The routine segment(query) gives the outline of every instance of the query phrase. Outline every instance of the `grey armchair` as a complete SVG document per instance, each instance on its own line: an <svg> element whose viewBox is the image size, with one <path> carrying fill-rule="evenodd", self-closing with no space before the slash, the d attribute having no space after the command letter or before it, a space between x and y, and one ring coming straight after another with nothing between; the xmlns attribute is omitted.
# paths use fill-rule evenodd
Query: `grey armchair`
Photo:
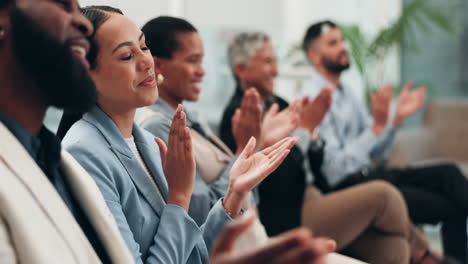
<svg viewBox="0 0 468 264"><path fill-rule="evenodd" d="M391 167L402 167L414 165L423 165L437 163L447 161L455 162L466 175L468 175L468 100L454 99L437 99L429 103L425 110L421 127L404 129L399 132L394 146L389 157L388 164Z"/></svg>

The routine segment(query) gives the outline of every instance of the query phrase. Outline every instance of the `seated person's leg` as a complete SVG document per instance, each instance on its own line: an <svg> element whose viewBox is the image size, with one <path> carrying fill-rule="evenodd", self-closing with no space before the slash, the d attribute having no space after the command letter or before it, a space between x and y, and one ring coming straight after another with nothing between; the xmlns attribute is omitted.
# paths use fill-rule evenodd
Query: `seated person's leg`
<svg viewBox="0 0 468 264"><path fill-rule="evenodd" d="M414 236L413 227L409 219L404 201L399 192L389 184L378 181L374 181L369 183L363 184L318 198L306 200L304 204L302 220L303 225L312 229L314 233L320 236L327 236L336 240L338 250L342 249L348 246L363 232L371 228L376 230L384 235L400 236L405 239L409 243L412 252L420 251L427 248L427 244L425 240L422 236Z"/></svg>
<svg viewBox="0 0 468 264"><path fill-rule="evenodd" d="M354 241L350 245L345 251L354 257L364 259L370 263L394 263L396 264L407 263L410 258L410 247L407 240L401 236L389 235L385 235L380 232L369 230L362 234ZM398 251L398 255L394 253Z"/></svg>
<svg viewBox="0 0 468 264"><path fill-rule="evenodd" d="M396 184L402 186L409 186L423 189L442 196L450 201L467 215L468 215L468 181L457 167L452 164L442 164L433 166L417 168L409 168L401 170L391 170L388 174L396 174L397 180Z"/></svg>
<svg viewBox="0 0 468 264"><path fill-rule="evenodd" d="M416 223L427 223L431 224L442 223L442 239L445 254L456 258L460 261L466 261L468 254L467 232L466 232L468 197L468 182L457 167L451 164L440 165L421 168L410 168L402 170L394 170L390 171L390 177L395 178L396 183L399 187L406 201L411 219Z"/></svg>

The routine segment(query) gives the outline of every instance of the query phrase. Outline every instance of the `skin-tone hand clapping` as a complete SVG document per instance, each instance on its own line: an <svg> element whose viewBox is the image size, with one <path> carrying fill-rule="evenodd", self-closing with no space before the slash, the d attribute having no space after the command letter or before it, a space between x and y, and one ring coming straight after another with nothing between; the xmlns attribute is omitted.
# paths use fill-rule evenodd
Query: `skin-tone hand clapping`
<svg viewBox="0 0 468 264"><path fill-rule="evenodd" d="M411 89L413 85L413 81L407 81L404 86L399 96L398 103L393 125L396 127L400 127L406 118L420 110L424 105L425 100L426 96L426 87L422 86L416 89L412 90Z"/></svg>
<svg viewBox="0 0 468 264"><path fill-rule="evenodd" d="M256 141L254 137L252 137L245 148L236 161L230 171L230 182L223 204L226 211L232 213L231 216L235 218L241 209L241 205L247 197L249 192L279 166L289 153L290 150L297 141L297 138L288 137L267 148L255 153Z"/></svg>
<svg viewBox="0 0 468 264"><path fill-rule="evenodd" d="M318 127L328 111L331 105L332 101L332 88L329 86L325 86L319 94L313 101L305 100L303 102L303 107L302 109L300 126L305 129L312 133Z"/></svg>
<svg viewBox="0 0 468 264"><path fill-rule="evenodd" d="M296 129L297 129L300 123L300 116L302 109L302 100L294 100L288 107L282 111L279 111L279 106L275 102L265 114L263 118L261 129L261 142L262 146L269 146L282 139L290 134Z"/></svg>
<svg viewBox="0 0 468 264"><path fill-rule="evenodd" d="M393 85L385 85L375 92L371 93L371 107L374 119L374 123L372 129L376 135L379 135L384 129L386 127L389 115L389 109L393 94Z"/></svg>
<svg viewBox="0 0 468 264"><path fill-rule="evenodd" d="M405 84L399 96L395 117L393 121L393 126L397 128L400 127L407 118L421 109L424 105L426 94L426 88L422 86L416 89L412 90L411 89L413 85L412 81L405 82ZM390 109L390 105L393 95L393 87L390 85L385 85L376 92L371 94L371 103L374 120L373 130L377 135L381 133L387 124Z"/></svg>
<svg viewBox="0 0 468 264"><path fill-rule="evenodd" d="M237 147L236 154L238 157L244 149L246 145L251 137L260 138L261 128L261 120L263 111L260 105L260 96L255 88L249 88L245 93L242 100L240 108L238 108L232 118L232 129L233 135L236 141Z"/></svg>
<svg viewBox="0 0 468 264"><path fill-rule="evenodd" d="M242 99L241 105L236 111L232 118L232 129L234 137L236 141L237 147L236 156L241 153L250 137L255 137L257 140L257 151L270 146L286 137L294 131L299 125L302 102L301 100L296 100L289 105L290 106L280 112L278 104L273 104L267 112L263 116L263 110L260 104L260 96L255 88L250 88L245 93Z"/></svg>
<svg viewBox="0 0 468 264"><path fill-rule="evenodd" d="M314 238L309 230L304 228L299 228L280 235L269 240L266 245L253 249L249 252L241 254L234 254L233 249L236 239L254 222L256 215L253 210L249 210L241 217L237 220L227 224L224 231L215 243L212 250L210 261L211 264L285 264L293 263L302 264L324 264L326 260L325 258L327 254L335 250L336 244L333 240L318 238Z"/></svg>
<svg viewBox="0 0 468 264"><path fill-rule="evenodd" d="M191 138L189 129L186 126L186 117L182 105L178 105L172 122L167 149L164 142L158 138L155 139L159 146L161 153L163 168L169 188L167 203L179 205L187 211L188 210L193 189L195 177L195 160L193 155Z"/></svg>
<svg viewBox="0 0 468 264"><path fill-rule="evenodd" d="M297 139L288 137L265 149L255 153L256 145L255 137L251 137L246 146L237 159L232 168L230 174L230 183L225 197L223 201L223 205L226 211L230 213L235 218L241 210L241 206L251 190L277 168L288 154L293 145L296 143ZM180 206L187 210L189 206L194 184L195 172L195 161L192 150L192 142L189 130L186 126L186 117L182 105L179 105L174 116L169 137L169 143L167 149L162 139L154 138L160 147L163 167L169 187L168 204L175 204Z"/></svg>

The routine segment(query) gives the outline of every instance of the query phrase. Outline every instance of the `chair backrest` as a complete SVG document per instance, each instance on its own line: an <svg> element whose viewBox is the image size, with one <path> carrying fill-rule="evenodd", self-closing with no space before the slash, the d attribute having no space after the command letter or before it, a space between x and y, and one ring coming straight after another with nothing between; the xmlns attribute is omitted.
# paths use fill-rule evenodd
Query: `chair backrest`
<svg viewBox="0 0 468 264"><path fill-rule="evenodd" d="M438 99L429 103L424 114L423 125L433 133L435 141L433 147L434 155L443 158L468 161L468 100L452 99Z"/></svg>

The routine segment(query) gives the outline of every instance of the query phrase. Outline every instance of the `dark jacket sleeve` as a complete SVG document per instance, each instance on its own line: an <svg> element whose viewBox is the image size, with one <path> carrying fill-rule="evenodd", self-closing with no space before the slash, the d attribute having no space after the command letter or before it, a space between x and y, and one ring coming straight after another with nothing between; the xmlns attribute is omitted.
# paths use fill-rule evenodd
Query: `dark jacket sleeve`
<svg viewBox="0 0 468 264"><path fill-rule="evenodd" d="M327 180L322 171L322 165L324 157L324 147L325 143L323 142L317 146L313 144L310 145L307 151L309 165L312 172L314 176L314 185L319 188L322 192L326 193L330 191L330 186Z"/></svg>
<svg viewBox="0 0 468 264"><path fill-rule="evenodd" d="M230 149L234 153L236 152L237 146L235 139L232 133L232 125L231 120L236 110L240 105L242 97L242 92L237 90L236 90L229 103L225 109L222 118L220 126L220 130L219 132L220 138Z"/></svg>
<svg viewBox="0 0 468 264"><path fill-rule="evenodd" d="M310 144L310 145L307 151L308 160L310 168L314 176L314 185L319 188L322 192L326 193L330 191L330 187L326 178L322 172L322 165L324 157L324 143L322 140L323 144L318 144L319 146L315 144ZM280 97L274 96L271 102L278 104L281 111L288 107L288 103ZM272 105L266 105L268 109Z"/></svg>

